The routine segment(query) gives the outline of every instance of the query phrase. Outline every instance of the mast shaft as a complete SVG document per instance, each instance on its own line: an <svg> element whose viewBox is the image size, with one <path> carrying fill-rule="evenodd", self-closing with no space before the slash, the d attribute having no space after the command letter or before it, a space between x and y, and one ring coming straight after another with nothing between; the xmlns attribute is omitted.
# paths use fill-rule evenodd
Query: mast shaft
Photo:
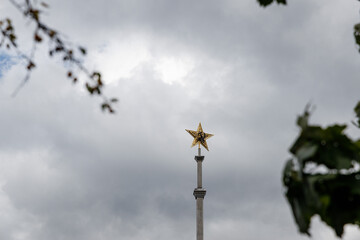
<svg viewBox="0 0 360 240"><path fill-rule="evenodd" d="M202 161L197 161L197 188L201 189L202 187Z"/></svg>
<svg viewBox="0 0 360 240"><path fill-rule="evenodd" d="M203 201L206 194L206 190L202 188L202 161L204 160L204 156L201 156L201 150L199 147L198 152L198 156L194 156L197 163L197 188L195 188L194 193L193 193L196 200L196 233L197 231L196 238L198 240L203 240Z"/></svg>
<svg viewBox="0 0 360 240"><path fill-rule="evenodd" d="M203 240L203 200L205 199L201 198L197 198L196 201L196 231L197 229L196 238L198 240Z"/></svg>

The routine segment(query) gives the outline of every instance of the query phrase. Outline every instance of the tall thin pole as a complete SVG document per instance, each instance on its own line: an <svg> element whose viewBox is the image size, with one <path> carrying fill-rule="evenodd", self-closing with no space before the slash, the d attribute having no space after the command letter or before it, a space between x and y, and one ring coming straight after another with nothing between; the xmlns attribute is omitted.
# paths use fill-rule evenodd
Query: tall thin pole
<svg viewBox="0 0 360 240"><path fill-rule="evenodd" d="M200 189L202 188L202 161L197 161L196 158L195 159L197 162L197 188ZM201 157L201 149L199 146L198 151L198 156L196 157Z"/></svg>
<svg viewBox="0 0 360 240"><path fill-rule="evenodd" d="M206 190L202 188L202 161L204 160L204 156L201 156L201 152L200 143L199 145L198 152L198 156L194 156L197 163L197 188L194 189L194 193L193 194L196 200L196 224L197 240L203 240L203 201L206 194Z"/></svg>
<svg viewBox="0 0 360 240"><path fill-rule="evenodd" d="M201 156L201 150L200 146L202 145L206 150L209 150L207 144L206 140L213 136L213 134L205 133L202 128L201 123L199 123L197 131L185 129L194 139L191 147L198 145L198 155L194 157L197 164L197 186L194 190L193 194L196 200L196 224L197 240L203 240L203 201L206 194L206 190L202 188L202 161L204 160L204 156Z"/></svg>

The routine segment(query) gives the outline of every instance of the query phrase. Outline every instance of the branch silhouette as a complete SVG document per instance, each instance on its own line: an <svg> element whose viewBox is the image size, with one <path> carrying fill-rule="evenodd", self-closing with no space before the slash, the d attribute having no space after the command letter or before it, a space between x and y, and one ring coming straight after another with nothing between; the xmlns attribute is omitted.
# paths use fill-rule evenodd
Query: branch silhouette
<svg viewBox="0 0 360 240"><path fill-rule="evenodd" d="M1 35L0 46L10 50L10 49L15 50L18 55L27 61L26 67L27 73L22 81L12 94L14 98L29 80L31 76L31 72L37 67L34 58L36 51L37 45L43 43L46 38L49 43L49 48L48 52L50 57L59 56L63 62L75 67L87 76L87 80L84 87L88 91L90 95L97 95L102 98L101 109L109 113L115 113L113 104L117 102L118 98L109 98L103 94L104 85L101 73L98 71L88 69L82 62L82 59L87 53L86 49L81 46L73 46L73 44L64 40L64 38L62 34L53 28L49 26L41 19L41 14L50 6L46 3L41 1L38 5L36 1L24 0L20 2L13 0L9 0L15 8L21 12L24 16L24 17L35 25L32 37L33 44L29 55L27 55L19 49L13 24L10 18L5 18L0 20L0 31ZM66 75L74 84L78 82L78 76L72 71L68 69Z"/></svg>

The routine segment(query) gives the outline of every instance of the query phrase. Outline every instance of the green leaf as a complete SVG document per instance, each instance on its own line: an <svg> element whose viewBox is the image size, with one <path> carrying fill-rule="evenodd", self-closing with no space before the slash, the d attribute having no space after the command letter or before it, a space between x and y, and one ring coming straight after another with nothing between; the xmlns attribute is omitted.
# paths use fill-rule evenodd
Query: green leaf
<svg viewBox="0 0 360 240"><path fill-rule="evenodd" d="M91 87L87 82L86 85L85 83L86 88L91 95L93 94L95 89Z"/></svg>
<svg viewBox="0 0 360 240"><path fill-rule="evenodd" d="M95 78L100 79L101 78L101 74L98 72L93 72L91 76L92 78L97 77Z"/></svg>
<svg viewBox="0 0 360 240"><path fill-rule="evenodd" d="M319 126L311 125L307 122L306 127L302 127L300 134L290 149L294 157L293 159L286 162L283 172L283 184L286 188L285 195L291 207L295 221L301 233L310 235L309 231L312 216L319 215L322 221L332 228L339 238L343 235L345 224L352 224L360 225L360 172L354 168L354 162L360 162L360 140L355 141L351 139L344 133L347 125L340 125L336 124L323 128ZM328 171L324 173L320 174L304 172L304 168L310 163L318 167L323 166L327 167ZM355 106L355 112L359 111L360 105Z"/></svg>
<svg viewBox="0 0 360 240"><path fill-rule="evenodd" d="M304 194L304 189L302 186L301 182L294 178L290 177L287 181L288 184L286 186L288 187L285 194L290 205L294 216L295 222L296 222L300 232L306 234L310 236L309 229L312 216L316 213L312 210L311 206L307 204L307 200L306 199L307 195Z"/></svg>
<svg viewBox="0 0 360 240"><path fill-rule="evenodd" d="M360 148L358 144L353 141L343 133L347 125L333 125L324 129L318 126L309 126L301 131L300 135L292 146L290 150L297 158L300 164L304 165L308 162L313 162L319 165L323 164L330 169L350 169L353 165L352 161L360 161Z"/></svg>
<svg viewBox="0 0 360 240"><path fill-rule="evenodd" d="M359 48L360 46L360 23L359 23L355 25L354 26L354 33L353 33L355 40L355 42L358 46ZM360 47L359 49L360 52Z"/></svg>
<svg viewBox="0 0 360 240"><path fill-rule="evenodd" d="M307 142L299 148L296 153L296 156L298 160L302 163L303 161L308 159L314 156L318 148L318 146L309 142Z"/></svg>

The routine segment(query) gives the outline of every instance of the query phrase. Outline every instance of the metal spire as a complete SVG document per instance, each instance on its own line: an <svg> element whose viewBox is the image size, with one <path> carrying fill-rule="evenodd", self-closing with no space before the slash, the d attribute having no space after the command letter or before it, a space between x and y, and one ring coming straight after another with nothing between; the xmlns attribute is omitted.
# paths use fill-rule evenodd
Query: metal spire
<svg viewBox="0 0 360 240"><path fill-rule="evenodd" d="M198 145L198 154L199 155L195 156L195 160L197 163L197 188L195 188L193 194L196 200L196 224L197 240L203 240L203 201L206 194L206 190L202 188L202 161L204 160L204 156L201 156L201 145L207 150L209 151L208 146L206 140L214 135L212 134L204 133L200 122L197 131L189 130L185 129L188 133L194 137L193 143L192 143L191 147Z"/></svg>

